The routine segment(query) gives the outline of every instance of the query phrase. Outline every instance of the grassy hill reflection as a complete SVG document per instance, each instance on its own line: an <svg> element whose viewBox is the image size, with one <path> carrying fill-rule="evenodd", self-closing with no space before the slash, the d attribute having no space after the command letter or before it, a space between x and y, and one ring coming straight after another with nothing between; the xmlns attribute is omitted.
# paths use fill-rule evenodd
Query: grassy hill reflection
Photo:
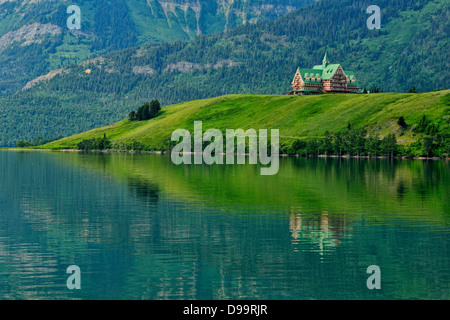
<svg viewBox="0 0 450 320"><path fill-rule="evenodd" d="M446 183L450 177L447 161L423 161L374 159L294 158L281 159L279 174L272 176L261 176L257 165L228 165L198 166L194 165L178 166L173 165L168 156L160 155L100 154L85 154L81 153L61 156L71 163L96 171L101 171L122 180L128 181L130 188L137 197L154 199L160 191L175 200L203 205L212 205L218 208L235 209L237 215L240 207L253 208L256 213L283 214L293 211L312 215L325 211L331 216L344 214L352 216L357 215L404 217L410 218L415 221L434 219L449 221L449 213L444 209L450 206L449 189Z"/></svg>

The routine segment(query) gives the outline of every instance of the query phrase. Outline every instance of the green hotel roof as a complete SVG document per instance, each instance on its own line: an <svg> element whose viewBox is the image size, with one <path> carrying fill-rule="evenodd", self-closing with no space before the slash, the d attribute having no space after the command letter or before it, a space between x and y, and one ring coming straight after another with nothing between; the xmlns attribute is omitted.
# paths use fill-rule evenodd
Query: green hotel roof
<svg viewBox="0 0 450 320"><path fill-rule="evenodd" d="M312 84L320 84L323 82L319 81L306 81L306 74L308 74L310 78L313 74L316 79L318 74L322 79L322 70L312 69L307 69L299 68L298 70L300 71L301 75L302 78L305 83Z"/></svg>
<svg viewBox="0 0 450 320"><path fill-rule="evenodd" d="M321 77L322 75L322 70L314 69L299 68L299 69L301 73L302 77L308 73L311 77L311 74L317 75L318 73Z"/></svg>
<svg viewBox="0 0 450 320"><path fill-rule="evenodd" d="M306 83L322 83L319 81L305 81L306 75L307 73L311 78L311 74L315 74L314 75L316 78L318 73L319 74L322 80L326 80L331 79L331 78L335 73L340 65L338 64L328 64L324 65L317 65L312 68L313 69L301 68L299 67L298 69L300 73L302 78L305 82ZM352 78L350 77L355 77L354 72L352 71L344 71L345 75L349 77L350 80ZM356 86L356 83L352 84Z"/></svg>
<svg viewBox="0 0 450 320"><path fill-rule="evenodd" d="M340 65L338 64L327 64L326 66L322 65L317 65L312 69L318 70L322 70L323 74L322 78L325 80L327 80L331 78L337 70Z"/></svg>

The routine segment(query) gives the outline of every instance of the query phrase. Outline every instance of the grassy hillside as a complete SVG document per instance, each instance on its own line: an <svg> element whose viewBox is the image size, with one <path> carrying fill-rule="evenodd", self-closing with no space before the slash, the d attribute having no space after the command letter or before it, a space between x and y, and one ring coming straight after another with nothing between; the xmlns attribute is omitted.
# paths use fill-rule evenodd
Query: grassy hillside
<svg viewBox="0 0 450 320"><path fill-rule="evenodd" d="M298 139L321 137L326 131L337 132L347 128L349 122L353 128L366 128L368 132L382 136L392 133L396 134L399 144L408 145L418 140L421 135L415 135L412 129L424 115L443 130L448 131L450 115L450 90L414 94L410 93L346 94L332 94L317 96L240 95L231 95L182 103L165 107L157 118L142 122L125 120L108 126L96 129L44 145L40 148L61 149L77 148L77 144L85 139L100 138L105 135L112 141L115 149L129 148L137 143L143 150L166 150L172 133L176 128L185 128L192 132L194 121L203 121L203 131L213 127L225 133L225 129L264 129L280 129L280 144L287 145ZM403 131L396 121L403 115L408 127Z"/></svg>

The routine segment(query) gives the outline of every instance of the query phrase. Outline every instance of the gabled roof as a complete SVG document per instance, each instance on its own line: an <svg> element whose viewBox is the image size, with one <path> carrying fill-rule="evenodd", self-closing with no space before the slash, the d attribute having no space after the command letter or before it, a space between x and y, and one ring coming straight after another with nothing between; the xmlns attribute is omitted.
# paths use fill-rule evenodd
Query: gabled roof
<svg viewBox="0 0 450 320"><path fill-rule="evenodd" d="M329 64L325 67L322 65L317 65L312 69L321 70L322 72L322 79L326 80L331 78L337 70L340 65L338 64Z"/></svg>
<svg viewBox="0 0 450 320"><path fill-rule="evenodd" d="M355 79L355 83L350 83L350 82L347 84L353 85L357 85L357 83L355 75L353 71L345 71L346 76L350 79L348 80L352 80L353 77Z"/></svg>
<svg viewBox="0 0 450 320"><path fill-rule="evenodd" d="M298 72L299 71L303 81L306 83L321 83L321 81L306 81L306 76L312 77L313 74L315 79L317 79L317 76L320 76L322 79L322 70L314 69L298 68Z"/></svg>
<svg viewBox="0 0 450 320"><path fill-rule="evenodd" d="M354 72L352 71L345 71L345 74L351 79L353 77L355 77Z"/></svg>

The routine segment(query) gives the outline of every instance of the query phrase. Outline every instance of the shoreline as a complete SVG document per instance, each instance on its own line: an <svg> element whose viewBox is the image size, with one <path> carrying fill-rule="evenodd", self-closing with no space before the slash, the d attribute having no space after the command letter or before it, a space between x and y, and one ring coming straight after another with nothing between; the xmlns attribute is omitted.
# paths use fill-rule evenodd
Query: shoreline
<svg viewBox="0 0 450 320"><path fill-rule="evenodd" d="M138 154L158 154L160 155L167 154L170 152L164 151L152 151L128 150L89 150L67 149L56 149L16 148L0 148L0 151L32 151L55 152L67 152L90 153L111 153ZM293 157L300 158L298 157L313 158L332 158L355 159L392 159L415 160L450 160L450 157L407 157L403 156L401 157L397 156L393 157L383 156L357 156L341 155L343 156L335 155L305 155L295 154L291 155L287 154L279 154L279 157ZM235 153L234 156L241 155L236 153ZM193 151L188 154L195 154ZM246 157L250 154L245 154ZM226 155L224 152L222 155Z"/></svg>

